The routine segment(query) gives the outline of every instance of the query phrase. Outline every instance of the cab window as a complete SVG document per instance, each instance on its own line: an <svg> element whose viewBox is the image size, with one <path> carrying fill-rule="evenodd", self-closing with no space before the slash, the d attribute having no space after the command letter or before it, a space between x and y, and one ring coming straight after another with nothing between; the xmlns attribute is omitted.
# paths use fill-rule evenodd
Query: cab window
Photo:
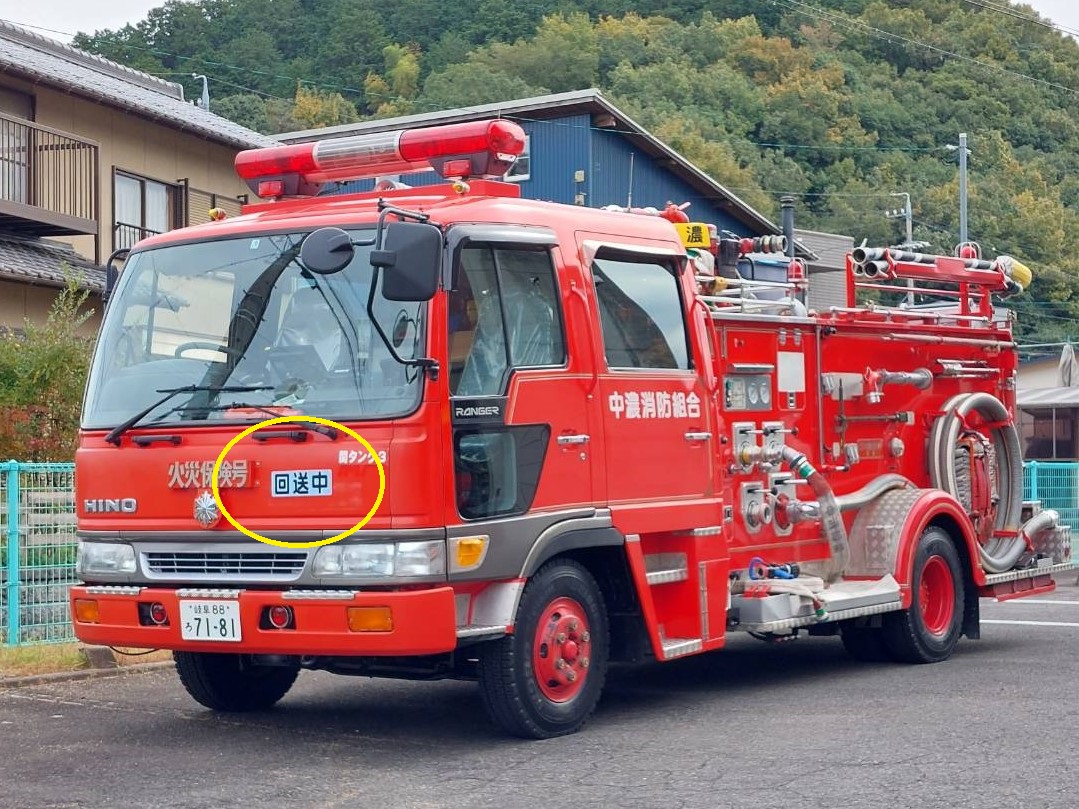
<svg viewBox="0 0 1079 809"><path fill-rule="evenodd" d="M599 308L606 362L610 369L669 369L688 370L690 366L686 325L677 277L673 266L658 259L600 255L592 264L593 279Z"/></svg>
<svg viewBox="0 0 1079 809"><path fill-rule="evenodd" d="M497 395L504 390L510 369L561 365L566 359L553 262L547 249L473 244L461 250L448 300L449 360L451 394L457 396Z"/></svg>

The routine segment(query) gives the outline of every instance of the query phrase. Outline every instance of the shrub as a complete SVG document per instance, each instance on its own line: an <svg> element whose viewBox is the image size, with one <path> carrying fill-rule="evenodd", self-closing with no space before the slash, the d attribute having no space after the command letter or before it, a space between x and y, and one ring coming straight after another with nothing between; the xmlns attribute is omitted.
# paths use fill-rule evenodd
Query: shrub
<svg viewBox="0 0 1079 809"><path fill-rule="evenodd" d="M31 461L71 461L74 456L84 386L89 367L93 341L80 335L78 331L94 313L85 307L90 292L82 288L79 276L68 275L67 283L54 300L44 324L25 322L21 333L9 330L0 337L0 421L0 460L13 459Z"/></svg>

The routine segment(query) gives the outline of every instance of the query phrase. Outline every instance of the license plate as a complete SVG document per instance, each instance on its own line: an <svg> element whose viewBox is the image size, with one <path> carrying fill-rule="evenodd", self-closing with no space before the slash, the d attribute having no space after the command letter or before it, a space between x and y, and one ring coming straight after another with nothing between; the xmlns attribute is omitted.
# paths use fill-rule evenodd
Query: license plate
<svg viewBox="0 0 1079 809"><path fill-rule="evenodd" d="M180 600L180 611L181 635L184 640L228 642L238 642L242 640L241 633L239 603L235 601L219 600Z"/></svg>

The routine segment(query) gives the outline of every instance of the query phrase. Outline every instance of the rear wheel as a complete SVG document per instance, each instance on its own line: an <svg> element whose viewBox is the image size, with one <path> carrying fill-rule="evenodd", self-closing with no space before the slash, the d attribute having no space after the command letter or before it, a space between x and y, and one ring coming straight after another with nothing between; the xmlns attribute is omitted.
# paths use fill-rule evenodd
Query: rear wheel
<svg viewBox="0 0 1079 809"><path fill-rule="evenodd" d="M883 636L886 647L894 659L905 662L918 663L941 662L952 655L962 631L965 580L958 552L949 535L940 528L930 527L920 537L914 558L911 608L884 616Z"/></svg>
<svg viewBox="0 0 1079 809"><path fill-rule="evenodd" d="M289 691L299 672L299 664L283 666L267 666L253 663L248 656L233 654L178 652L173 655L180 680L187 691L196 701L210 709L227 712L240 712L261 710L271 707Z"/></svg>
<svg viewBox="0 0 1079 809"><path fill-rule="evenodd" d="M519 605L514 634L481 646L479 680L484 704L492 720L508 732L522 737L542 739L573 733L581 727L596 707L605 679L609 649L607 617L601 593L589 571L575 561L561 560L546 564L526 585Z"/></svg>

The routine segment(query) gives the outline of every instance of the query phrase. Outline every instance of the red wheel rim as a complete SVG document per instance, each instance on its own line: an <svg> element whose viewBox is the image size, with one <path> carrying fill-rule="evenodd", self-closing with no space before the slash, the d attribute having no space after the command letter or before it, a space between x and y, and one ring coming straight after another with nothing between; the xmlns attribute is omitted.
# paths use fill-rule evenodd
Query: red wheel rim
<svg viewBox="0 0 1079 809"><path fill-rule="evenodd" d="M591 642L590 629L585 611L577 601L567 597L560 597L551 602L542 613L537 625L533 647L533 667L537 685L541 693L550 701L560 703L572 700L583 688L591 661Z"/></svg>
<svg viewBox="0 0 1079 809"><path fill-rule="evenodd" d="M919 603L923 624L928 632L937 636L945 636L951 627L955 611L955 585L952 572L946 561L940 555L934 555L927 560L923 569L919 590Z"/></svg>

